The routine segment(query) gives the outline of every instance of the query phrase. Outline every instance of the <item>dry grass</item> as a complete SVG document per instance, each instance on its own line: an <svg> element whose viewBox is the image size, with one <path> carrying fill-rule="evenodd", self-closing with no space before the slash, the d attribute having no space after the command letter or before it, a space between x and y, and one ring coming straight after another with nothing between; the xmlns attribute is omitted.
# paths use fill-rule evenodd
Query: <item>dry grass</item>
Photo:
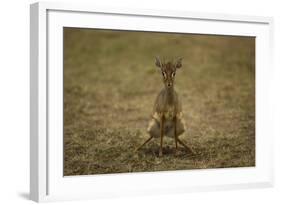
<svg viewBox="0 0 281 205"><path fill-rule="evenodd" d="M65 28L64 33L64 175L81 175L111 173L170 170L210 168L255 166L255 38L243 37L234 37L203 35L188 35L133 32L117 32L97 30ZM178 71L176 78L176 88L182 100L184 115L187 125L187 130L180 138L194 150L195 154L191 155L186 153L182 147L178 156L174 156L174 143L172 139L164 138L163 158L158 157L159 142L155 139L138 152L134 154L134 149L144 141L148 136L145 131L156 95L162 87L162 78L154 64L154 55L173 57L181 55L184 59L182 69Z"/></svg>

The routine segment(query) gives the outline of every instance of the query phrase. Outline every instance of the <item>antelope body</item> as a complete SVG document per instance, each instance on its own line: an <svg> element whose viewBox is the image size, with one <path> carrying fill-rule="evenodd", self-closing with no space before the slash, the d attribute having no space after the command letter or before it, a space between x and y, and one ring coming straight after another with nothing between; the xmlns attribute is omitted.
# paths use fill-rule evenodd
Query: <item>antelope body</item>
<svg viewBox="0 0 281 205"><path fill-rule="evenodd" d="M182 59L178 59L176 62L170 61L166 62L161 62L159 58L156 58L156 66L160 68L163 78L164 88L160 92L157 97L155 101L152 114L151 119L148 126L147 131L150 136L137 150L143 146L149 141L153 138L160 138L160 145L159 156L162 156L163 136L171 137L175 139L176 153L178 148L178 142L182 145L189 151L192 151L178 138L185 130L185 122L182 115L182 108L180 100L177 93L174 89L174 82L177 69L181 68L182 64Z"/></svg>

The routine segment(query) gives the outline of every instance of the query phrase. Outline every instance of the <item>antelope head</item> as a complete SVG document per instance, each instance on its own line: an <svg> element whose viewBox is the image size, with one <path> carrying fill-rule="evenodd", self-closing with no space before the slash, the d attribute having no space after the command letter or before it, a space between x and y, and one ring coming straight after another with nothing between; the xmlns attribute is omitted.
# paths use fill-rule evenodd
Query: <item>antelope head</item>
<svg viewBox="0 0 281 205"><path fill-rule="evenodd" d="M155 65L160 68L161 72L163 76L163 82L166 88L173 88L175 77L177 69L181 68L182 66L182 58L179 58L175 61L167 61L169 62L161 61L157 56L156 58Z"/></svg>

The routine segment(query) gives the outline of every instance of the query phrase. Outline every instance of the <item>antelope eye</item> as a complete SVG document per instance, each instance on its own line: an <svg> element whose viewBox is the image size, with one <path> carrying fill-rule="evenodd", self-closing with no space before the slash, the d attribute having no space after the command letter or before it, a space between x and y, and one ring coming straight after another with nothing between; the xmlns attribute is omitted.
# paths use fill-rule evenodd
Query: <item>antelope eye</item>
<svg viewBox="0 0 281 205"><path fill-rule="evenodd" d="M163 77L166 78L166 73L164 72L162 72Z"/></svg>
<svg viewBox="0 0 281 205"><path fill-rule="evenodd" d="M175 72L173 72L172 75L173 78L175 76Z"/></svg>

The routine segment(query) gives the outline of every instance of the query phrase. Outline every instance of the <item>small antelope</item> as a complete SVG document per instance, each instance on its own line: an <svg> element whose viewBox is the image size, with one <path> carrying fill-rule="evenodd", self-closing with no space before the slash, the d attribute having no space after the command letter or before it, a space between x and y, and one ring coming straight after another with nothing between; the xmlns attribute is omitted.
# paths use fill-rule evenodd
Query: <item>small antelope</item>
<svg viewBox="0 0 281 205"><path fill-rule="evenodd" d="M155 65L160 68L162 73L163 77L164 88L161 90L156 99L154 105L151 119L148 126L147 131L150 136L143 144L136 149L137 151L154 137L160 137L160 145L159 156L162 157L162 152L163 136L174 137L175 141L176 154L178 150L178 142L183 146L190 152L193 152L178 138L185 130L185 123L182 114L182 110L181 103L177 94L174 88L174 82L177 69L182 68L182 58L180 58L174 62L173 61L163 62L158 58L156 59Z"/></svg>

